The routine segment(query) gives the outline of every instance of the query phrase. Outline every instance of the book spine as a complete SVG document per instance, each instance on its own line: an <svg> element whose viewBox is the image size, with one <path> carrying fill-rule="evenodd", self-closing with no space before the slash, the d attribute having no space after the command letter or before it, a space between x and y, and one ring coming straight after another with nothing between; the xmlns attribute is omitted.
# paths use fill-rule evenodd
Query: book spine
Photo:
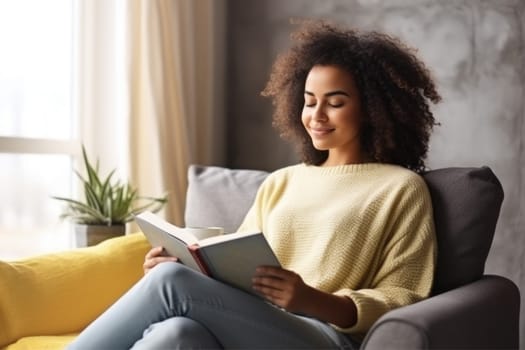
<svg viewBox="0 0 525 350"><path fill-rule="evenodd" d="M212 276L205 262L200 253L199 246L196 244L192 244L194 245L188 246L189 253L190 252L197 264L201 270L202 273L208 276Z"/></svg>

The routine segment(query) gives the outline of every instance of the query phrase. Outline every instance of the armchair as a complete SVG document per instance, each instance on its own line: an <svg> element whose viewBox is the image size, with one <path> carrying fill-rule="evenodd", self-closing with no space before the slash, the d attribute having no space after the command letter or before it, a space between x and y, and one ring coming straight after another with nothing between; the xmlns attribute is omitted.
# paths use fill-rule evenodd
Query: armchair
<svg viewBox="0 0 525 350"><path fill-rule="evenodd" d="M423 175L432 198L438 245L438 259L432 297L418 303L394 310L386 314L375 323L362 343L361 350L403 349L517 349L519 345L519 325L520 293L515 284L505 277L484 275L485 262L489 252L504 195L500 182L488 167L476 168L449 168L430 171ZM239 225L244 215L235 216L231 214L245 212L255 194L255 190L267 173L250 170L227 170L220 168L192 166L189 170L189 184L185 219L188 226L209 226L222 222L226 232L233 230ZM206 215L199 215L204 207Z"/></svg>
<svg viewBox="0 0 525 350"><path fill-rule="evenodd" d="M376 322L363 342L362 349L433 349L482 348L486 349L519 348L519 290L509 279L499 276L483 275L485 261L491 244L503 196L501 185L490 169L483 168L450 168L431 171L424 175L430 190L433 202L438 240L438 263L432 297L418 303L397 309L386 314ZM36 257L17 262L0 262L0 346L10 350L23 349L56 349L64 347L90 322L142 276L141 264L149 246L141 233L126 236L112 239L93 247ZM216 167L190 166L188 173L188 187L185 220L187 226L223 226L226 232L232 232L237 228L248 209L259 185L267 175L264 171L227 169Z"/></svg>

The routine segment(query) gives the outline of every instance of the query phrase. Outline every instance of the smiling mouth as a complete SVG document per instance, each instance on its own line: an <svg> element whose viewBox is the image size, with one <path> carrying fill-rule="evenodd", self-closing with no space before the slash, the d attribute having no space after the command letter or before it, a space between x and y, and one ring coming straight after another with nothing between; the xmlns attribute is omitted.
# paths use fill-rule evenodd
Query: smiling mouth
<svg viewBox="0 0 525 350"><path fill-rule="evenodd" d="M328 128L321 128L323 129L315 128L310 128L310 131L313 136L323 136L327 135L333 131L336 129Z"/></svg>

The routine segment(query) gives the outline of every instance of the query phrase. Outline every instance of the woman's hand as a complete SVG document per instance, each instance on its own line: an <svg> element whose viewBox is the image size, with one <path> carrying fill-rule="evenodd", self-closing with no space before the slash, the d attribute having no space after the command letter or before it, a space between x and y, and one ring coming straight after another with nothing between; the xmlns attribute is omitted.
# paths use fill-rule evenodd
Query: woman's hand
<svg viewBox="0 0 525 350"><path fill-rule="evenodd" d="M145 256L145 260L143 266L144 274L148 273L150 270L158 264L164 262L170 262L168 261L175 262L179 259L175 257L162 255L163 251L164 251L163 247L153 247Z"/></svg>
<svg viewBox="0 0 525 350"><path fill-rule="evenodd" d="M323 321L331 323L343 328L352 327L357 321L357 308L353 301L347 297L324 292L309 286L305 283L299 275L291 271L276 267L268 266L261 266L256 269L256 272L252 280L253 285L253 289L269 301L287 311L311 316Z"/></svg>
<svg viewBox="0 0 525 350"><path fill-rule="evenodd" d="M311 299L313 288L306 285L300 276L294 272L277 267L269 266L262 266L257 268L253 280L253 289L263 296L266 299L276 305L290 312L303 312L307 309L307 305L311 303Z"/></svg>

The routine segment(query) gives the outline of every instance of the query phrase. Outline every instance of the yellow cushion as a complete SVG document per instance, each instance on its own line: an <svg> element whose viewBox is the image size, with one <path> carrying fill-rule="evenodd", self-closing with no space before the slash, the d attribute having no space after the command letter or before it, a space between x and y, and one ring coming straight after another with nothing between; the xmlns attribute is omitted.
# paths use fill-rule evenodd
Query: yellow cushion
<svg viewBox="0 0 525 350"><path fill-rule="evenodd" d="M145 253L151 248L141 232L108 240L92 247L76 249L64 252L39 256L16 262L0 262L0 348L27 336L60 335L78 333L90 323L127 290L143 275L142 266Z"/></svg>
<svg viewBox="0 0 525 350"><path fill-rule="evenodd" d="M73 341L77 334L71 334L73 335L55 336L36 336L26 337L19 340L15 343L8 346L3 350L36 350L34 349L43 350L58 350L64 349L67 345Z"/></svg>

